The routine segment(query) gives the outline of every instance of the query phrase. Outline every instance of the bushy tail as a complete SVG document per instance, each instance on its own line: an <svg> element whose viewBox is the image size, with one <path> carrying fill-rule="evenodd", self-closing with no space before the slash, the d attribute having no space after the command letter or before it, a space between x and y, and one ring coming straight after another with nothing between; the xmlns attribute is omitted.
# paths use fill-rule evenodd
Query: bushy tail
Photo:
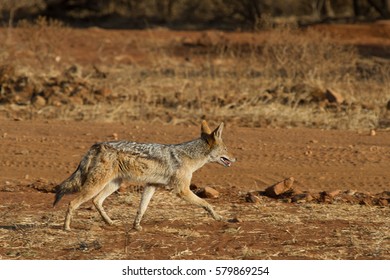
<svg viewBox="0 0 390 280"><path fill-rule="evenodd" d="M53 207L58 203L65 194L69 193L73 193L79 191L82 182L81 179L81 170L80 165L79 165L75 172L68 178L58 185L55 188L56 195L55 196L55 200L53 204Z"/></svg>
<svg viewBox="0 0 390 280"><path fill-rule="evenodd" d="M90 150L84 157L77 168L71 176L55 187L55 191L56 193L54 202L53 207L59 202L64 195L70 193L74 193L80 191L87 177L91 161L94 155L94 151Z"/></svg>

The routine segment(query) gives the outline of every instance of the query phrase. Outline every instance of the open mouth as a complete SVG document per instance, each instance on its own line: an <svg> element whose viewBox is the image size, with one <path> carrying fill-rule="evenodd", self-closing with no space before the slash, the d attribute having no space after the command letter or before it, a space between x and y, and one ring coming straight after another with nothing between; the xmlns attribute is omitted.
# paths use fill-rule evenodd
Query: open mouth
<svg viewBox="0 0 390 280"><path fill-rule="evenodd" d="M232 163L229 159L225 157L221 157L220 160L223 164L224 166L229 167L230 167Z"/></svg>

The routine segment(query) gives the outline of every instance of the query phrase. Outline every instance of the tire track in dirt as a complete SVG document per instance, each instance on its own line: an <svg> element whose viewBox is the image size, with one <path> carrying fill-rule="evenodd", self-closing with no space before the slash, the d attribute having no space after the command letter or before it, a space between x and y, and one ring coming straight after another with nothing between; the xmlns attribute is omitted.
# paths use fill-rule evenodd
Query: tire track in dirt
<svg viewBox="0 0 390 280"><path fill-rule="evenodd" d="M274 183L288 177L294 177L298 186L304 190L318 191L340 189L355 189L363 191L378 192L389 189L390 175L388 171L390 164L390 133L383 131L371 136L354 132L326 131L311 129L252 129L227 126L224 132L224 138L227 145L238 160L232 167L227 169L216 165L209 165L194 174L194 183L201 185L210 185L222 188L236 186L244 190L261 190ZM59 182L66 178L76 167L83 155L94 142L113 140L115 134L120 139L136 140L142 142L176 143L193 139L199 136L199 126L165 126L142 123L93 123L54 121L0 121L0 164L1 172L0 183L9 180L21 183L27 183L42 178L50 182Z"/></svg>

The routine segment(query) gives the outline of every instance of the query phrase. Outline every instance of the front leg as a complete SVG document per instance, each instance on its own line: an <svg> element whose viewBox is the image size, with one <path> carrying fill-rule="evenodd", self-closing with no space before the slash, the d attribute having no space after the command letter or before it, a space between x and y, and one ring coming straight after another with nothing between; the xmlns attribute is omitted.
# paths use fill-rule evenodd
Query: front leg
<svg viewBox="0 0 390 280"><path fill-rule="evenodd" d="M191 204L199 206L203 208L216 220L223 220L223 218L215 212L212 206L204 200L193 193L190 189L190 184L192 177L192 173L187 170L180 170L172 179L170 183L173 188L178 196Z"/></svg>
<svg viewBox="0 0 390 280"><path fill-rule="evenodd" d="M189 188L190 187L187 187L182 190L178 192L178 196L191 204L199 206L206 210L214 219L220 221L224 220L223 217L216 213L211 205L204 200L193 193Z"/></svg>

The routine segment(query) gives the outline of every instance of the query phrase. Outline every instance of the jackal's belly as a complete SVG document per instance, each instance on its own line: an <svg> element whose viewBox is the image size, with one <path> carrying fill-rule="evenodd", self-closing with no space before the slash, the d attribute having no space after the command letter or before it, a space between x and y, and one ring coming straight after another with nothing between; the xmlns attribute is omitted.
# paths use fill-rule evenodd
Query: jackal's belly
<svg viewBox="0 0 390 280"><path fill-rule="evenodd" d="M152 159L148 159L133 157L126 157L118 160L118 166L120 178L121 177L131 181L138 183L143 183L156 184L167 185L171 176L173 172L168 165L161 162L156 161Z"/></svg>

